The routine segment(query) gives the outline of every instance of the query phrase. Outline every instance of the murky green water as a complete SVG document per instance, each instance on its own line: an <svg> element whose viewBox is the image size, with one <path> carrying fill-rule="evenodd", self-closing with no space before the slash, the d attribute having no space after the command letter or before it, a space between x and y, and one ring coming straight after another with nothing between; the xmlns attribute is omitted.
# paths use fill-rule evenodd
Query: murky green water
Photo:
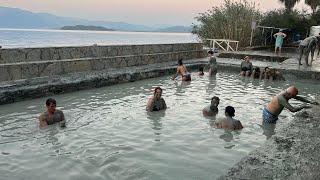
<svg viewBox="0 0 320 180"><path fill-rule="evenodd" d="M32 100L0 106L0 169L1 179L146 179L215 179L252 150L264 143L266 138L264 131L259 125L261 121L261 110L274 94L278 93L285 87L292 83L297 85L301 93L316 98L320 85L311 81L303 83L296 79L280 82L261 81L242 78L233 73L218 73L215 78L200 77L193 73L193 81L189 84L172 81L167 77L145 80L137 82L83 91L55 96L58 102L58 107L64 111L67 119L67 128L62 129L54 125L46 129L39 129L37 119L40 113L45 110L44 102L46 98ZM202 108L210 103L210 99L213 95L220 96L219 118L224 116L224 106L231 105L236 108L236 118L242 121L245 128L240 132L229 133L211 126L214 122L202 116ZM164 95L168 108L165 112L146 113L145 108L147 98L152 94L151 89L160 84L164 89ZM292 113L284 110L277 128L292 119Z"/></svg>

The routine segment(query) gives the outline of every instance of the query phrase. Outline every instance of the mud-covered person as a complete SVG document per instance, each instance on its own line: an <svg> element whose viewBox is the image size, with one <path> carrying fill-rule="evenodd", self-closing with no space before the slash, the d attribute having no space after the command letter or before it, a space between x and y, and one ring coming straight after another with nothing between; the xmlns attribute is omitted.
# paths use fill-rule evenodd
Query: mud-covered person
<svg viewBox="0 0 320 180"><path fill-rule="evenodd" d="M54 123L59 123L61 127L65 127L66 122L65 120L64 113L60 110L56 109L56 104L57 106L56 100L52 98L50 98L46 100L46 108L47 110L40 115L39 118L39 126L41 127L45 127L49 125L56 124Z"/></svg>
<svg viewBox="0 0 320 180"><path fill-rule="evenodd" d="M298 89L294 86L290 86L289 88L277 95L272 98L270 103L263 109L263 122L266 123L276 123L278 119L278 117L284 108L285 108L292 112L297 112L303 109L310 108L312 107L309 105L302 105L298 107L293 107L289 102L290 99L295 99L299 101L316 105L319 105L319 103L314 101L310 101L300 96L298 96Z"/></svg>
<svg viewBox="0 0 320 180"><path fill-rule="evenodd" d="M160 87L156 87L154 90L154 93L152 97L150 97L147 103L147 105L146 110L150 112L154 111L158 111L163 110L167 108L165 101L162 97L162 93L163 91Z"/></svg>
<svg viewBox="0 0 320 180"><path fill-rule="evenodd" d="M174 80L180 75L181 75L182 81L191 81L191 73L189 73L186 67L183 63L183 60L181 59L178 60L178 65L176 74L172 77L172 80Z"/></svg>
<svg viewBox="0 0 320 180"><path fill-rule="evenodd" d="M244 60L241 63L241 67L240 65L241 69L240 74L242 76L250 76L252 72L253 68L252 61L251 63L250 58L249 56L245 56Z"/></svg>
<svg viewBox="0 0 320 180"><path fill-rule="evenodd" d="M212 96L211 103L211 104L206 107L202 110L204 116L213 117L211 116L216 116L218 113L218 106L220 101L219 97L215 96L213 98Z"/></svg>

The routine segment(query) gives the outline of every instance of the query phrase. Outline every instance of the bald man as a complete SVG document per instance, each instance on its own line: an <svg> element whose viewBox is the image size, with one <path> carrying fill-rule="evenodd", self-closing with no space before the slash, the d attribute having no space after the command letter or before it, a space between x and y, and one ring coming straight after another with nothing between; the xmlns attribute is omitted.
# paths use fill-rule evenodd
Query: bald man
<svg viewBox="0 0 320 180"><path fill-rule="evenodd" d="M297 112L303 109L307 108L311 108L311 106L309 105L303 105L299 107L294 107L290 105L288 101L293 98L300 101L316 105L320 104L314 101L310 101L302 97L298 96L298 89L294 86L292 86L288 88L288 89L273 97L271 101L263 110L263 122L268 123L276 123L277 120L279 115L285 107L286 108L292 112Z"/></svg>

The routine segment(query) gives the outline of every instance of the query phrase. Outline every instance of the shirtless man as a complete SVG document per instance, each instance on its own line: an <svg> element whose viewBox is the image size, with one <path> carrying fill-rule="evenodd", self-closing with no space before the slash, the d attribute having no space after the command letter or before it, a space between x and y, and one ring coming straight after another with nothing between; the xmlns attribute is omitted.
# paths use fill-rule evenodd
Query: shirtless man
<svg viewBox="0 0 320 180"><path fill-rule="evenodd" d="M211 51L208 51L209 61L209 76L215 75L217 72L217 65L216 56L215 58L213 50L209 50Z"/></svg>
<svg viewBox="0 0 320 180"><path fill-rule="evenodd" d="M172 78L172 80L174 80L178 77L177 76L181 75L182 81L191 81L191 75L188 71L185 65L183 65L182 59L179 59L178 62L177 72Z"/></svg>
<svg viewBox="0 0 320 180"><path fill-rule="evenodd" d="M272 98L271 102L263 109L263 122L266 123L275 123L278 119L279 114L281 113L284 108L284 107L288 109L292 112L297 112L303 109L307 108L311 108L311 106L307 105L303 105L299 107L294 107L290 105L288 101L293 98L300 101L316 105L318 105L318 103L314 101L313 102L306 99L297 95L298 93L298 89L294 86L290 86L288 89L283 92Z"/></svg>
<svg viewBox="0 0 320 180"><path fill-rule="evenodd" d="M218 106L220 101L219 97L214 96L213 98L212 96L211 103L211 104L203 109L202 111L204 116L214 116L218 114Z"/></svg>
<svg viewBox="0 0 320 180"><path fill-rule="evenodd" d="M305 55L305 62L307 66L309 66L308 59L310 52L311 54L311 62L313 61L314 53L317 46L317 43L318 41L316 36L313 36L306 38L300 43L299 48L300 55L299 58L299 65L302 65L301 60L302 56Z"/></svg>
<svg viewBox="0 0 320 180"><path fill-rule="evenodd" d="M59 122L61 127L65 127L65 123L66 123L64 115L62 111L56 109L56 100L51 98L50 98L46 100L46 105L47 111L43 113L39 116L39 123L40 127L45 127L49 125L51 125Z"/></svg>
<svg viewBox="0 0 320 180"><path fill-rule="evenodd" d="M151 112L154 111L159 111L167 108L165 101L161 96L162 96L162 89L160 87L156 87L154 91L154 93L153 97L149 98L147 105L146 110Z"/></svg>
<svg viewBox="0 0 320 180"><path fill-rule="evenodd" d="M239 130L243 129L243 127L240 121L233 118L235 115L235 109L231 106L227 106L225 110L225 114L226 118L222 120L217 122L216 124L217 128L219 128L229 130Z"/></svg>

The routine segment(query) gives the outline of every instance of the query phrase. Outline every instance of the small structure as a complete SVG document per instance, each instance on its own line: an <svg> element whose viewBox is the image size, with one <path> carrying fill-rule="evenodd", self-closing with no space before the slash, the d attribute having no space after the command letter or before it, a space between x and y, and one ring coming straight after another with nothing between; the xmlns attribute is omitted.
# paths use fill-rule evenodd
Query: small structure
<svg viewBox="0 0 320 180"><path fill-rule="evenodd" d="M231 50L232 51L237 51L238 49L238 47L239 41L224 39L207 39L205 40L210 41L210 48L215 49L216 47L220 47L222 50L227 51ZM231 46L234 45L234 47Z"/></svg>
<svg viewBox="0 0 320 180"><path fill-rule="evenodd" d="M310 32L309 36L312 36L319 35L320 31L320 26L313 26L310 28Z"/></svg>

